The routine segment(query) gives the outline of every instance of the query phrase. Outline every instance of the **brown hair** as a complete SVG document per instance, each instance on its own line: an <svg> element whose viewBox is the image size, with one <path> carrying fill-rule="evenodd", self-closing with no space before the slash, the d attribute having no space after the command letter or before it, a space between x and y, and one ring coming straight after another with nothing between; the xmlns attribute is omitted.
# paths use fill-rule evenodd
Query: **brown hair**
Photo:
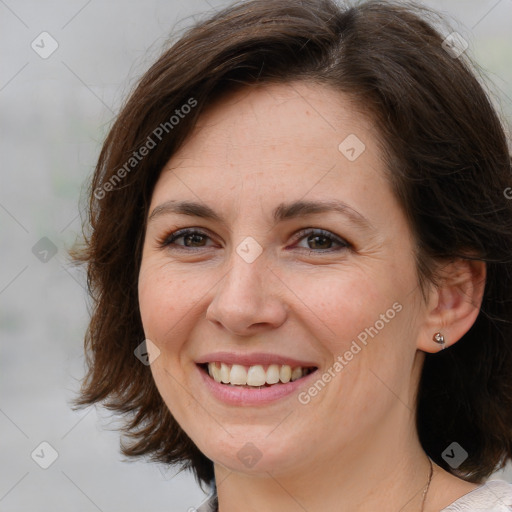
<svg viewBox="0 0 512 512"><path fill-rule="evenodd" d="M512 204L504 192L512 183L511 160L503 127L488 97L476 79L464 54L457 59L443 48L443 36L426 20L431 12L416 6L369 0L353 7L341 7L331 0L251 0L229 8L190 28L145 74L120 113L103 146L91 185L89 216L90 232L84 248L74 258L87 263L89 288L94 306L86 340L89 368L77 404L99 403L126 416L124 453L133 456L149 455L152 459L192 469L199 482L211 483L214 463L201 453L173 418L157 390L149 368L134 357L134 349L145 339L138 307L137 284L147 215L153 188L163 166L191 132L200 113L221 94L249 84L305 80L327 85L352 97L379 127L390 181L410 223L416 241L419 283L435 279L436 262L472 257L487 262L487 279L482 308L474 325L457 344L436 355L427 354L418 393L417 427L424 450L437 464L469 481L478 482L512 458ZM440 454L454 440L470 454L457 471L451 470Z"/></svg>

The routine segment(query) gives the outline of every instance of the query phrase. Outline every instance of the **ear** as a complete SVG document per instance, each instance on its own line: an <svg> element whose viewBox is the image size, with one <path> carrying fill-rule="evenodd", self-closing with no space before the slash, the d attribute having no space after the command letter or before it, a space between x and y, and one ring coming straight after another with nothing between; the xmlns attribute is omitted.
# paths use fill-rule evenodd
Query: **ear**
<svg viewBox="0 0 512 512"><path fill-rule="evenodd" d="M473 325L479 313L485 287L486 273L486 265L482 261L458 259L445 265L436 273L438 280L436 284L431 287L427 301L424 323L421 328L417 348L426 352L436 352L457 342ZM441 333L444 338L444 345L437 343L432 337L437 333Z"/></svg>

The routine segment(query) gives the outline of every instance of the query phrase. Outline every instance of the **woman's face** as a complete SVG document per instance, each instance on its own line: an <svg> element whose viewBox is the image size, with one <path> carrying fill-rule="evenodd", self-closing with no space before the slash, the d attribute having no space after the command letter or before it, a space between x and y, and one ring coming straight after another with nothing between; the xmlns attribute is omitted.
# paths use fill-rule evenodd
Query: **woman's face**
<svg viewBox="0 0 512 512"><path fill-rule="evenodd" d="M322 85L297 83L247 88L221 100L203 114L193 134L163 169L152 196L139 281L140 313L153 362L151 368L157 386L170 411L199 449L215 462L236 471L259 473L271 470L274 475L315 463L334 463L343 452L348 458L379 444L387 436L404 436L411 426L414 394L421 364L416 347L426 314L418 284L411 231L384 175L384 165L372 122L355 110L347 97ZM207 376L207 363L212 363L214 377ZM315 371L303 376L296 366Z"/></svg>

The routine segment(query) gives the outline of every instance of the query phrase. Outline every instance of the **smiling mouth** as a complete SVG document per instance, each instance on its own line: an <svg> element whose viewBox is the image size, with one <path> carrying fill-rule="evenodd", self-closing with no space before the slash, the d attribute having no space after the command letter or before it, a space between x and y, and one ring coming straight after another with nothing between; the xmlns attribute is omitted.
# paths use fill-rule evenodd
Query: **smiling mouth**
<svg viewBox="0 0 512 512"><path fill-rule="evenodd" d="M229 364L218 362L210 362L197 365L213 379L220 384L245 388L259 389L287 383L303 378L317 370L317 367L292 367L288 365L273 364L267 365L257 365L247 366L236 364Z"/></svg>

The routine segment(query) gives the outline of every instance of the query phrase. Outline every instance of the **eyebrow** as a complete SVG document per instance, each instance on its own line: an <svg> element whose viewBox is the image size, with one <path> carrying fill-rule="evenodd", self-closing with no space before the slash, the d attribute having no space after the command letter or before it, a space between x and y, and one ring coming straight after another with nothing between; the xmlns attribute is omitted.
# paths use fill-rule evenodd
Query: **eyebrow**
<svg viewBox="0 0 512 512"><path fill-rule="evenodd" d="M362 215L350 206L339 200L312 201L299 200L288 203L281 203L273 210L272 217L275 224L287 220L303 217L308 215L315 214L334 212L342 214L355 224L362 228L367 229L373 228L370 222ZM172 214L188 215L220 222L225 223L224 219L209 206L193 201L187 201L169 200L155 207L148 218L148 222L163 215Z"/></svg>

